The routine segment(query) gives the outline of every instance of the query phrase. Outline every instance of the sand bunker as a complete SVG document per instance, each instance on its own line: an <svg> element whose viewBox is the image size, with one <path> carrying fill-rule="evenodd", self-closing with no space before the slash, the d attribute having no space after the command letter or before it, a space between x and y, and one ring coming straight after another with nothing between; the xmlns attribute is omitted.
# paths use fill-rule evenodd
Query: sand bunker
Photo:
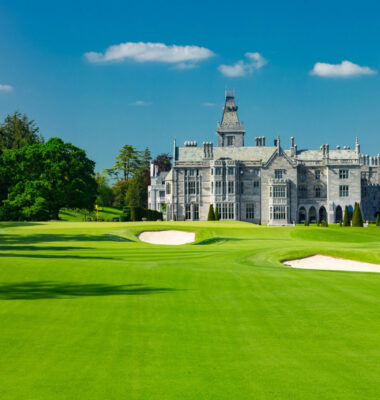
<svg viewBox="0 0 380 400"><path fill-rule="evenodd" d="M164 231L146 231L139 234L138 237L141 241L153 244L176 245L180 245L188 243L194 242L195 238L195 232L189 232L170 230L166 230Z"/></svg>
<svg viewBox="0 0 380 400"><path fill-rule="evenodd" d="M380 265L344 259L321 255L314 255L306 258L291 260L283 261L283 264L296 268L307 269L324 270L347 271L372 272L380 272Z"/></svg>

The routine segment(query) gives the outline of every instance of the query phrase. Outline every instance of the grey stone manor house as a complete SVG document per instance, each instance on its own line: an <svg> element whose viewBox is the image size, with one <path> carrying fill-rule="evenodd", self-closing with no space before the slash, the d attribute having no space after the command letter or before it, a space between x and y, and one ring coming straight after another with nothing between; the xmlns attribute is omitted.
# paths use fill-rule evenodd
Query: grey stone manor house
<svg viewBox="0 0 380 400"><path fill-rule="evenodd" d="M174 139L172 169L168 172L160 172L155 165L151 164L151 184L148 189L148 208L166 211L166 220L206 220L210 204L217 206L221 220L237 220L274 225L284 225L307 220L313 222L326 220L330 223L342 221L345 205L352 213L355 202L360 203L364 220L374 220L380 211L380 154L372 157L361 153L358 138L352 150L349 146L332 148L326 143L316 150L299 150L292 136L287 146L277 137L272 144L267 143L265 137L255 137L253 146L245 146L245 131L243 123L239 121L234 92L226 91L225 104L221 121L217 123L217 146L210 142L204 142L200 146L194 141L185 141L184 146L178 146Z"/></svg>

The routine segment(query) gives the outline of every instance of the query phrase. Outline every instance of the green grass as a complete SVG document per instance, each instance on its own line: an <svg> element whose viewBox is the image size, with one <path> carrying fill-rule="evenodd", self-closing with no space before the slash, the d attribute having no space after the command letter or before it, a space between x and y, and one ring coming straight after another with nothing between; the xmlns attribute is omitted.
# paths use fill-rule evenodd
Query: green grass
<svg viewBox="0 0 380 400"><path fill-rule="evenodd" d="M62 209L59 214L60 219L64 221L83 221L89 217L93 219L91 220L96 220L97 216L96 211L88 212L84 210L72 209ZM105 220L111 220L115 217L120 217L122 210L115 207L100 207L98 214L98 218L101 218Z"/></svg>
<svg viewBox="0 0 380 400"><path fill-rule="evenodd" d="M0 399L160 399L272 399L379 399L380 353L380 275L372 273L297 270L282 266L280 260L320 253L380 263L380 229L374 226L368 228L316 227L266 227L237 222L183 223L100 223L51 222L47 223L0 223L0 350ZM178 229L195 231L197 243L181 246L156 246L139 242L135 236L141 231L152 229Z"/></svg>

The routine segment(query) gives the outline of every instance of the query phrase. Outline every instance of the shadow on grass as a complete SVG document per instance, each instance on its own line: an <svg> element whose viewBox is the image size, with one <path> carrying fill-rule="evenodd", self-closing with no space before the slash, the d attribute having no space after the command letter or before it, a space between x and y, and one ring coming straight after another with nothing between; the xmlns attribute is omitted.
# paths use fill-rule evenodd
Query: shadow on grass
<svg viewBox="0 0 380 400"><path fill-rule="evenodd" d="M4 283L0 284L0 300L27 300L50 299L60 299L81 297L102 296L111 296L146 295L176 291L177 289L161 287L151 287L140 284L115 285L103 284L83 284L68 282L36 281L12 283Z"/></svg>
<svg viewBox="0 0 380 400"><path fill-rule="evenodd" d="M49 259L67 259L88 260L119 260L119 258L99 256L90 256L68 255L40 254L10 253L0 253L0 259L1 257L8 258L26 258ZM14 246L13 250L17 250L19 248Z"/></svg>
<svg viewBox="0 0 380 400"><path fill-rule="evenodd" d="M88 247L83 247L77 246L79 247L69 246L43 246L21 245L6 245L4 246L0 245L0 251L53 251L57 251L78 250L91 250L94 248Z"/></svg>
<svg viewBox="0 0 380 400"><path fill-rule="evenodd" d="M0 243L9 245L28 244L32 244L52 242L119 242L133 242L133 240L123 237L111 234L96 235L80 234L43 234L21 235L5 234L0 236Z"/></svg>
<svg viewBox="0 0 380 400"><path fill-rule="evenodd" d="M248 239L236 238L218 237L214 237L213 238L209 238L193 244L196 245L208 245L213 244L230 241L235 241L250 240Z"/></svg>

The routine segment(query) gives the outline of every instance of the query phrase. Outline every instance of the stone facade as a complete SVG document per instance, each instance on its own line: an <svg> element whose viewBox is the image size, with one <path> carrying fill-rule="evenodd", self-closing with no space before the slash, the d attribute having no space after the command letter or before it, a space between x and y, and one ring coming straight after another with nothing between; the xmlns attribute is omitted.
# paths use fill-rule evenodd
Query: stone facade
<svg viewBox="0 0 380 400"><path fill-rule="evenodd" d="M199 147L195 141L186 141L183 147L177 146L175 140L173 150L173 166L169 173L160 173L152 166L152 183L149 189L149 207L161 211L162 204L166 203L166 219L171 220L206 220L210 204L218 208L221 219L237 220L274 225L284 225L307 220L313 222L325 220L332 224L342 219L345 206L352 210L356 201L361 204L364 219L373 220L380 211L380 154L373 158L360 153L360 146L357 139L353 150L348 147L332 149L326 143L318 150L299 150L291 137L289 149L284 149L280 141L280 136L276 138L273 145L267 145L265 137L255 137L255 146L244 146L245 131L238 117L234 92L226 92L226 100L221 122L217 124L218 145L214 146L212 142L205 142Z"/></svg>

